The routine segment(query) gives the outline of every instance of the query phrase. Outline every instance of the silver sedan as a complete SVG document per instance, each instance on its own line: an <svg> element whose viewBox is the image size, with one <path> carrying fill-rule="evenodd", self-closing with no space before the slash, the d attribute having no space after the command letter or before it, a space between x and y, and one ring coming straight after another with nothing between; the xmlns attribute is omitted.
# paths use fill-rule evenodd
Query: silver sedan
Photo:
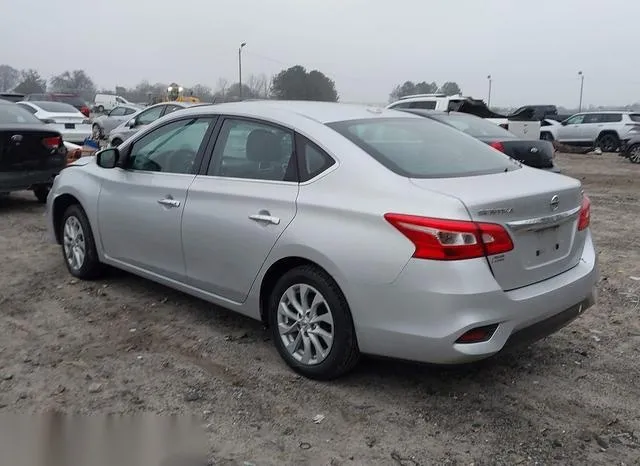
<svg viewBox="0 0 640 466"><path fill-rule="evenodd" d="M79 160L56 177L46 208L51 238L59 243L69 273L81 279L97 278L107 264L129 271L269 324L276 348L288 365L305 376L321 379L335 378L353 368L361 353L432 363L463 363L489 357L512 345L536 340L571 322L594 302L598 270L590 228L590 202L575 179L526 167L474 138L438 122L397 111L329 103L263 101L194 107L163 117L119 146Z"/></svg>
<svg viewBox="0 0 640 466"><path fill-rule="evenodd" d="M131 119L142 110L142 107L134 105L121 105L114 108L106 114L93 119L92 126L93 134L101 139L108 136L112 130L124 122Z"/></svg>

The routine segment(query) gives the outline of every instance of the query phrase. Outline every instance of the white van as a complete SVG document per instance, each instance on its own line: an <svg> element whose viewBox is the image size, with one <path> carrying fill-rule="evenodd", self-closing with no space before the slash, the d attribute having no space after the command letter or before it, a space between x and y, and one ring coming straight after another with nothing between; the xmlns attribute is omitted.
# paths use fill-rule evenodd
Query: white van
<svg viewBox="0 0 640 466"><path fill-rule="evenodd" d="M129 101L122 97L116 95L104 94L96 94L94 101L94 107L98 113L102 113L105 111L109 111L117 106L122 105L132 105Z"/></svg>

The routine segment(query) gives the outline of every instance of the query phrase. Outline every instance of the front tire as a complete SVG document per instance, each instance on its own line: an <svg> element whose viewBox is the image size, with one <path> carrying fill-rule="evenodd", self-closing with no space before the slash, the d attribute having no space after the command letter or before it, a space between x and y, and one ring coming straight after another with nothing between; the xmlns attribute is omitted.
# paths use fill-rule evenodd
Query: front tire
<svg viewBox="0 0 640 466"><path fill-rule="evenodd" d="M356 364L359 358L359 352L352 318L347 301L336 283L328 274L318 267L311 265L305 265L294 268L283 275L275 285L268 302L269 323L274 343L281 356L293 370L306 377L319 380L328 380L336 378L350 371Z"/></svg>
<svg viewBox="0 0 640 466"><path fill-rule="evenodd" d="M48 195L50 190L50 186L46 185L38 185L33 188L33 192L39 203L46 203Z"/></svg>
<svg viewBox="0 0 640 466"><path fill-rule="evenodd" d="M640 164L640 144L634 144L628 148L627 151L627 155L630 161L635 164Z"/></svg>
<svg viewBox="0 0 640 466"><path fill-rule="evenodd" d="M100 263L94 239L89 221L84 211L80 205L75 204L68 207L64 214L61 223L59 236L62 240L62 249L63 255L67 268L72 275L80 279L87 280L91 280L99 277L102 273L104 269L104 265Z"/></svg>

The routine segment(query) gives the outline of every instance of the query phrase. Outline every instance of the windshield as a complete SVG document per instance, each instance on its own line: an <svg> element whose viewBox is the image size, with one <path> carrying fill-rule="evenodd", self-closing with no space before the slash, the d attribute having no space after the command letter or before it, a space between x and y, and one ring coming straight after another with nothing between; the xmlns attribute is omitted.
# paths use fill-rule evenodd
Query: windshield
<svg viewBox="0 0 640 466"><path fill-rule="evenodd" d="M430 115L430 117L447 124L476 138L515 138L514 134L502 128L496 124L474 116L463 114L449 113L451 114L436 114Z"/></svg>
<svg viewBox="0 0 640 466"><path fill-rule="evenodd" d="M60 102L50 101L36 101L31 103L35 105L48 112L57 113L70 113L77 114L78 110L74 107L68 104Z"/></svg>
<svg viewBox="0 0 640 466"><path fill-rule="evenodd" d="M327 125L347 138L393 172L411 178L440 178L469 176L509 171L518 168L519 164L502 153L479 141L451 127L426 118L386 118L353 120L331 123Z"/></svg>
<svg viewBox="0 0 640 466"><path fill-rule="evenodd" d="M26 110L15 104L0 104L0 124L41 124L43 123Z"/></svg>

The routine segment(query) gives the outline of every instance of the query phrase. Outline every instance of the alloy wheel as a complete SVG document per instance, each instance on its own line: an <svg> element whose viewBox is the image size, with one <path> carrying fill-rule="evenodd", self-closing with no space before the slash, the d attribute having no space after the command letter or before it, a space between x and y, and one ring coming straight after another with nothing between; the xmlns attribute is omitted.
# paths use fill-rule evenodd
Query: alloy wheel
<svg viewBox="0 0 640 466"><path fill-rule="evenodd" d="M636 164L640 163L640 145L634 145L629 151L629 158L632 163L636 163Z"/></svg>
<svg viewBox="0 0 640 466"><path fill-rule="evenodd" d="M85 260L86 250L85 235L81 224L78 218L74 216L69 216L66 220L63 232L63 245L66 259L69 266L72 270L77 271L81 269Z"/></svg>
<svg viewBox="0 0 640 466"><path fill-rule="evenodd" d="M278 306L277 314L278 332L286 350L295 360L305 365L317 365L326 359L332 348L335 334L333 315L327 302L320 292L312 286L303 283L290 286L281 297Z"/></svg>

